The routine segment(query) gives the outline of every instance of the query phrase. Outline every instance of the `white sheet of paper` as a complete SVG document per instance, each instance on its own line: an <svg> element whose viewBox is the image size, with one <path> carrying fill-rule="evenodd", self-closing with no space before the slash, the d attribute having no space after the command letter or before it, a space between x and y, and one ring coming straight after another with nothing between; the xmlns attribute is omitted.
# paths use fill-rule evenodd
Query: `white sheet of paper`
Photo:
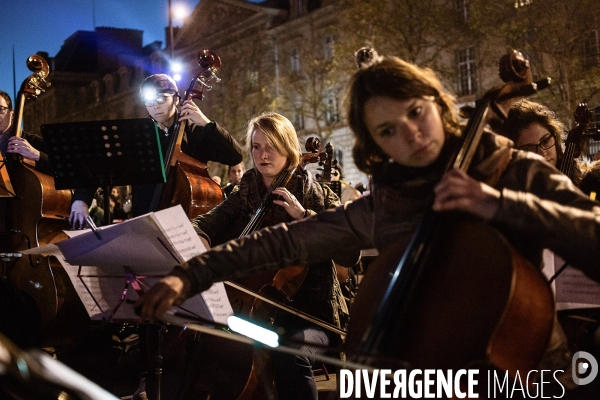
<svg viewBox="0 0 600 400"><path fill-rule="evenodd" d="M558 310L585 308L593 308L600 307L600 284L587 277L584 273L577 269L568 266L556 279L556 304ZM554 255L555 259L554 261L555 271L558 271L564 265L564 261L556 255Z"/></svg>
<svg viewBox="0 0 600 400"><path fill-rule="evenodd" d="M66 271L91 318L95 320L109 319L114 321L138 319L132 307L121 299L137 300L138 295L131 283L126 290L127 272L133 273L144 290L148 289L162 276L167 275L174 266L206 251L205 247L194 230L186 214L179 205L117 224L100 228L100 241L91 230L77 231L65 231L70 238L56 244L44 246L21 252L25 254L50 254L55 255ZM225 324L228 316L233 314L223 283L216 283L206 291L187 300L181 307L205 319Z"/></svg>
<svg viewBox="0 0 600 400"><path fill-rule="evenodd" d="M101 239L97 238L93 232L89 231L58 243L57 244L65 258L71 265L92 265L100 267L107 272L115 268L121 271L123 266L127 266L135 273L139 275L154 275L164 273L165 267L171 267L184 261L169 249L169 241L156 223L151 213L142 218L134 219L110 226L100 231Z"/></svg>
<svg viewBox="0 0 600 400"><path fill-rule="evenodd" d="M92 320L130 321L139 319L130 305L124 302L117 308L124 290L126 281L124 277L107 277L100 268L92 266L81 266L81 276L78 276L79 270L79 266L69 264L62 256L58 256L57 258L67 273L87 312ZM128 290L126 298L132 300L136 300L137 296L134 290Z"/></svg>

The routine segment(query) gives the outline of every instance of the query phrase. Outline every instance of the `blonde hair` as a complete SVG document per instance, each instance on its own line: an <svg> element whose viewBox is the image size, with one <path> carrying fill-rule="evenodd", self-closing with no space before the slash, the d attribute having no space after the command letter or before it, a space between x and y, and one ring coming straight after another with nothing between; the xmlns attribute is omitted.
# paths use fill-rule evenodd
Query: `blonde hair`
<svg viewBox="0 0 600 400"><path fill-rule="evenodd" d="M300 162L302 154L298 138L295 129L292 124L286 117L274 112L265 112L255 117L248 123L246 135L246 144L248 152L252 154L252 135L255 130L259 129L264 133L268 145L287 158L287 162L284 168L289 170L297 166ZM255 163L253 157L251 162Z"/></svg>

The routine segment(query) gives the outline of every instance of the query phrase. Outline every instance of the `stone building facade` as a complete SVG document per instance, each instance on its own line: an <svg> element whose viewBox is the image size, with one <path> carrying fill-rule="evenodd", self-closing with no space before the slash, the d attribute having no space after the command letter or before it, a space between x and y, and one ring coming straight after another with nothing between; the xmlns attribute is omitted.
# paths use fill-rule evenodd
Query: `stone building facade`
<svg viewBox="0 0 600 400"><path fill-rule="evenodd" d="M146 76L155 73L170 73L170 55L184 67L179 87L182 96L200 69L197 58L200 51L210 49L218 54L222 62L218 75L222 82L212 82L213 90L204 90L204 99L196 101L208 117L218 121L239 139L243 138L247 121L259 112L270 110L279 111L295 124L302 141L311 136L319 136L324 144L331 141L345 170L347 180L354 184L364 180L366 176L355 168L351 155L352 139L345 124L342 109L343 93L347 80L348 64L353 62L351 54L334 54L334 44L346 41L339 29L340 0L268 0L258 3L241 0L201 0L181 28L175 28L173 43L163 47L161 41L142 46L142 32L130 29L96 28L93 32L79 31L67 38L58 54L47 58L51 66L50 80L53 86L36 101L26 103L24 118L26 131L39 132L40 124L75 121L120 119L146 117L146 111L139 97L139 85ZM476 45L457 44L455 49L450 49L440 60L452 73L445 77L447 87L455 92L461 104L472 102L499 82L496 71L481 65L482 51ZM500 40L486 44L486 51L501 54L506 47ZM211 174L225 177L225 168L218 164L210 164ZM457 2L456 11L463 12L467 3ZM600 107L592 103L596 115L600 115Z"/></svg>
<svg viewBox="0 0 600 400"><path fill-rule="evenodd" d="M223 63L218 73L221 83L212 83L212 90L204 90L204 99L196 101L209 118L217 120L239 139L244 137L246 121L259 112L273 110L286 115L296 126L302 141L309 136L319 136L324 143L331 142L344 165L348 181L358 182L365 178L354 166L351 156L351 139L338 110L341 99L341 83L334 88L322 87L312 93L310 101L313 113L305 111L306 96L295 89L303 90L302 80L324 73L310 71L307 75L299 71L309 69L310 63L302 58L308 42L322 54L324 59L331 56L332 28L336 23L335 1L321 0L268 0L261 3L254 3L241 0L201 0L182 27L175 30L172 53L173 59L184 65L179 87L182 97L200 70L197 58L200 51L206 49L216 52ZM139 85L147 75L158 73L170 73L169 44L163 49L161 41L142 46L142 31L100 27L92 31L78 31L66 39L60 51L53 57L43 54L51 66L49 81L53 84L37 101L26 103L24 118L26 131L39 133L40 125L48 123L136 118L146 117L147 113L139 97ZM223 166L210 164L211 173L225 176Z"/></svg>

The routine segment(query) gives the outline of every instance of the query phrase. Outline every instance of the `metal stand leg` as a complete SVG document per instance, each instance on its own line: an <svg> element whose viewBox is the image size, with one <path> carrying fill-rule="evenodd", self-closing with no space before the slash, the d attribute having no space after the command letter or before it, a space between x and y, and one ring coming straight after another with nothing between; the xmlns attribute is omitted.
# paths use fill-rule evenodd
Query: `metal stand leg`
<svg viewBox="0 0 600 400"><path fill-rule="evenodd" d="M163 338L163 330L165 329L162 324L158 329L158 344L156 362L156 368L155 373L157 381L157 400L161 400L161 388L162 368L162 364L163 358L161 352L161 346Z"/></svg>

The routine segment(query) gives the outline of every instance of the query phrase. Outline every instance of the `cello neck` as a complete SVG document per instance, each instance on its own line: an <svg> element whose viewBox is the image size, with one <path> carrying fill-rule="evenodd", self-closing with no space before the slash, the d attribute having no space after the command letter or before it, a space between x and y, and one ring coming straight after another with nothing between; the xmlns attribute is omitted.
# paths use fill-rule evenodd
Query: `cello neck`
<svg viewBox="0 0 600 400"><path fill-rule="evenodd" d="M279 187L283 187L287 184L297 168L292 168L294 169L284 171L277 176L270 186L261 204L253 214L250 221L240 235L239 238L250 234L259 229L267 213L272 206L275 195L272 194L273 190Z"/></svg>

